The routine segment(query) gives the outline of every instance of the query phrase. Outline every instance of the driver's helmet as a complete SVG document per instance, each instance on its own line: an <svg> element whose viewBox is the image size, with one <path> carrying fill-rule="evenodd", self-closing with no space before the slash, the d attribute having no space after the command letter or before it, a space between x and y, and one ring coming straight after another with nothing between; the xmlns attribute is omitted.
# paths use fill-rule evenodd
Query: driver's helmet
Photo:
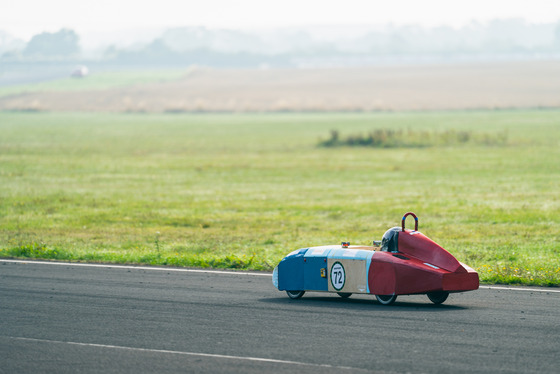
<svg viewBox="0 0 560 374"><path fill-rule="evenodd" d="M381 251L394 252L398 252L398 234L401 229L400 227L393 227L385 232L382 238L381 247Z"/></svg>

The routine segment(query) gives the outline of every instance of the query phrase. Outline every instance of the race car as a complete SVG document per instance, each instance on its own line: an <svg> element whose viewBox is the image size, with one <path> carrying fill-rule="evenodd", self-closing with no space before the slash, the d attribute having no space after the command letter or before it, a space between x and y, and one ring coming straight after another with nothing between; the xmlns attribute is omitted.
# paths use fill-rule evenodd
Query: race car
<svg viewBox="0 0 560 374"><path fill-rule="evenodd" d="M448 297L449 293L469 291L478 289L479 285L478 273L468 266L460 262L446 250L423 234L418 231L418 218L414 213L408 212L403 216L401 227L394 227L386 231L381 241L374 241L372 246L351 246L349 242L343 242L339 245L332 245L312 247L295 250L282 259L273 272L273 285L281 291L285 291L291 299L300 299L306 291L320 291L336 293L345 299L354 293L375 295L380 304L389 305L394 303L398 295L425 294L435 304L442 304ZM415 230L404 229L407 216L412 216L415 221Z"/></svg>

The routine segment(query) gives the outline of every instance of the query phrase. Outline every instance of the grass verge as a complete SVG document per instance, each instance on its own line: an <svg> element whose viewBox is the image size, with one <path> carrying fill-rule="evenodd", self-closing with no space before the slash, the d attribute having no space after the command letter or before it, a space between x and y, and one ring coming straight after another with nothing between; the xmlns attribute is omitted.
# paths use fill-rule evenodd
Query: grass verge
<svg viewBox="0 0 560 374"><path fill-rule="evenodd" d="M284 255L296 248L350 241L354 244L367 244L380 239L386 229L398 225L404 211L415 211L420 219L420 230L477 271L484 283L560 286L560 198L557 187L560 183L560 111L529 111L480 111L425 113L315 114L169 114L165 115L111 114L0 113L0 257L8 257L262 270L271 270ZM342 128L345 133L362 133L379 129L423 132L467 131L472 135L507 132L507 143L495 147L471 142L419 148L317 147L318 140L332 128Z"/></svg>

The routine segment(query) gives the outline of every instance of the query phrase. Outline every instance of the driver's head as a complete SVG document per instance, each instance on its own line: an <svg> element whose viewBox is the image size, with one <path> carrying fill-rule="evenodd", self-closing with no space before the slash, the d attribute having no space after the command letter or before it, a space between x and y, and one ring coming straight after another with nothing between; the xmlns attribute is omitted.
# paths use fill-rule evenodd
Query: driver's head
<svg viewBox="0 0 560 374"><path fill-rule="evenodd" d="M400 227L393 227L385 232L382 238L381 249L381 251L394 252L398 252L398 234L401 229Z"/></svg>

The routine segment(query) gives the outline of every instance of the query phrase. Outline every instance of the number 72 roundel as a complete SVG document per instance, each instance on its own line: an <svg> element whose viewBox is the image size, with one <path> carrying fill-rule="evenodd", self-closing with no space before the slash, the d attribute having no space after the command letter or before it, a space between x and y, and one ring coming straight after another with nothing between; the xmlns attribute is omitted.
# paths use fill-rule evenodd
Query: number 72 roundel
<svg viewBox="0 0 560 374"><path fill-rule="evenodd" d="M337 291L339 291L343 289L345 282L345 271L343 266L339 261L335 262L331 268L330 275L331 284L333 288Z"/></svg>

